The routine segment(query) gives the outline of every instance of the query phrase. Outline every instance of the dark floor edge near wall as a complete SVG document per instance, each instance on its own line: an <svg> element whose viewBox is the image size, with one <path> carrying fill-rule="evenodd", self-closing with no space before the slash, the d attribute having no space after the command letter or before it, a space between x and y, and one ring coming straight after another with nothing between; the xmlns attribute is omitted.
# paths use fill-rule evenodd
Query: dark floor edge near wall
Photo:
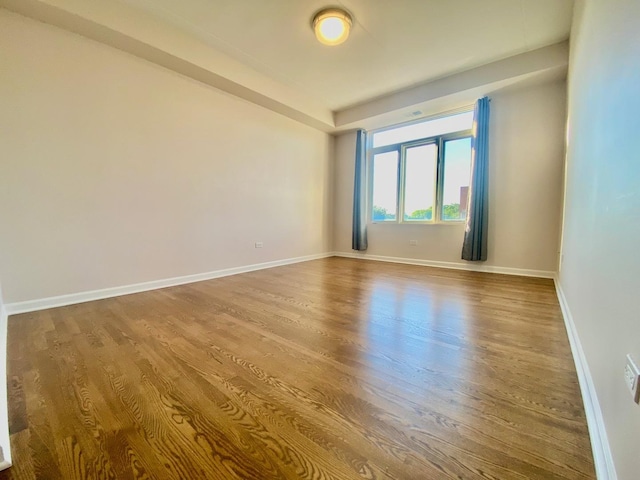
<svg viewBox="0 0 640 480"><path fill-rule="evenodd" d="M7 312L0 298L0 379L6 379L0 383L0 470L4 470L12 465L8 419L7 380L7 333L8 317Z"/></svg>

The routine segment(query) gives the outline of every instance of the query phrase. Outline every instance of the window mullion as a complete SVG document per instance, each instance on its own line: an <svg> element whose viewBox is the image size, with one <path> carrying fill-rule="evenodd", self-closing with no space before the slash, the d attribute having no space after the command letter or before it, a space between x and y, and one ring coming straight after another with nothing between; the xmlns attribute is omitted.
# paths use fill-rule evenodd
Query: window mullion
<svg viewBox="0 0 640 480"><path fill-rule="evenodd" d="M442 137L439 137L437 143L438 152L436 166L436 177L434 211L433 217L435 223L441 223L441 211L443 199L443 184L444 162L444 142Z"/></svg>
<svg viewBox="0 0 640 480"><path fill-rule="evenodd" d="M373 206L373 184L374 180L373 176L374 172L374 155L372 151L368 150L367 153L367 186L366 190L367 208L367 222L373 222L373 214L372 210ZM371 142L371 138L369 138L367 142Z"/></svg>
<svg viewBox="0 0 640 480"><path fill-rule="evenodd" d="M405 209L404 205L405 199L405 190L406 178L405 174L406 168L406 164L405 160L406 154L406 149L404 146L398 149L399 166L398 171L398 195L397 208L398 210L396 218L398 223L404 223L404 213Z"/></svg>

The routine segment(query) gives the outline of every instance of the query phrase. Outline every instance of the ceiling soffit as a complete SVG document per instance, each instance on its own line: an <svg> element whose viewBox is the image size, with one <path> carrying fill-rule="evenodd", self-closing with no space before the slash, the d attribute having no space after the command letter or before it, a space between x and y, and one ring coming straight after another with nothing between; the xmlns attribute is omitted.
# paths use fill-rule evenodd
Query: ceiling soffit
<svg viewBox="0 0 640 480"><path fill-rule="evenodd" d="M440 108L452 107L473 95L480 96L502 86L546 72L566 71L568 60L568 42L534 50L403 89L340 110L332 111L314 97L260 72L178 28L141 11L118 2L75 0L0 0L0 6L15 12L84 36L127 52L323 131L333 132L372 123L372 118L401 121L394 113L403 114L406 109L420 104L426 112L430 105Z"/></svg>

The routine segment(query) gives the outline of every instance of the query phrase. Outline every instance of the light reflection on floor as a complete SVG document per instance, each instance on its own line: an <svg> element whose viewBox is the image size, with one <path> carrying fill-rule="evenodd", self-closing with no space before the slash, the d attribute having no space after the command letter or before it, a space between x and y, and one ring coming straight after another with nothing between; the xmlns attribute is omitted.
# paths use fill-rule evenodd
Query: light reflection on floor
<svg viewBox="0 0 640 480"><path fill-rule="evenodd" d="M413 387L415 392L427 394L434 375L449 374L456 377L462 376L467 369L468 356L460 355L460 338L465 336L467 328L465 306L437 295L433 295L418 284L407 282L399 288L397 278L393 282L376 279L369 290L366 317L362 318L361 330L367 342L367 355L362 359L371 377L378 377L386 371L391 371L394 375L401 374Z"/></svg>

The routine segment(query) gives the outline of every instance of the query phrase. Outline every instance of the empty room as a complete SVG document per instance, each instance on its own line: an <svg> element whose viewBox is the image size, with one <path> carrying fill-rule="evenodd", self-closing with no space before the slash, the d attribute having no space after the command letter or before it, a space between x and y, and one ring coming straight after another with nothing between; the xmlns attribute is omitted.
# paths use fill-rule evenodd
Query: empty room
<svg viewBox="0 0 640 480"><path fill-rule="evenodd" d="M637 144L640 104L640 3L636 0L234 0L0 0L0 479L573 479L634 480L640 478L640 278L640 156Z"/></svg>

